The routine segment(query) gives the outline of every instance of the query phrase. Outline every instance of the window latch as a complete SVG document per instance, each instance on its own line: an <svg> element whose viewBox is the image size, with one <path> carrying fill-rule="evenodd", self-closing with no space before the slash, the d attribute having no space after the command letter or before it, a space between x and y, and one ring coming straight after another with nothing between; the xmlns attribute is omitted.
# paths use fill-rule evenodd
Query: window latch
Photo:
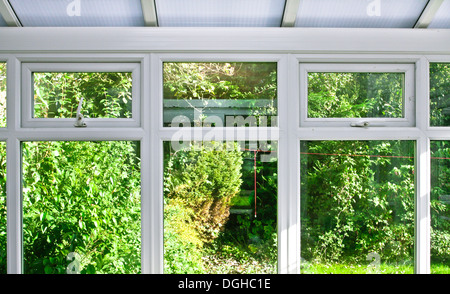
<svg viewBox="0 0 450 294"><path fill-rule="evenodd" d="M351 123L350 126L353 127L367 127L369 126L369 122L365 121L366 122Z"/></svg>
<svg viewBox="0 0 450 294"><path fill-rule="evenodd" d="M76 115L76 121L74 125L76 127L85 127L87 126L85 122L84 121L84 117L81 113L82 103L84 98L82 97L79 102Z"/></svg>

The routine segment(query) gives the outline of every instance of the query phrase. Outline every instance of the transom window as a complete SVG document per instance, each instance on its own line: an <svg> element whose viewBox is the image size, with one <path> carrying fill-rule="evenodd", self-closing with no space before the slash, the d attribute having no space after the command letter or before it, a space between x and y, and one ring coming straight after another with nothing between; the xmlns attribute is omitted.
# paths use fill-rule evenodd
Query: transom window
<svg viewBox="0 0 450 294"><path fill-rule="evenodd" d="M332 126L414 126L414 66L405 64L337 64L319 63L311 64L301 63L300 67L301 99L301 126L317 126L326 124Z"/></svg>
<svg viewBox="0 0 450 294"><path fill-rule="evenodd" d="M140 67L138 63L79 63L75 64L53 63L24 63L22 67L23 71L23 77L24 105L22 115L24 127L33 126L51 126L55 127L82 126L100 127L118 123L124 126L138 126L140 113ZM81 115L84 123L74 124Z"/></svg>

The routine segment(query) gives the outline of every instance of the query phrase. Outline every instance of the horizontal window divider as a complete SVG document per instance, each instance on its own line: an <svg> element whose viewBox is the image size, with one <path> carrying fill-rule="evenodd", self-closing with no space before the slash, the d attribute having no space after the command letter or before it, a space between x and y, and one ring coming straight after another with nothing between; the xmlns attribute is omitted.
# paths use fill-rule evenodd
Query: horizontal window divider
<svg viewBox="0 0 450 294"><path fill-rule="evenodd" d="M300 140L416 140L425 136L426 136L423 131L417 128L389 127L369 127L365 128L345 127L329 127L323 128L312 127L308 128L298 128L296 132L297 136Z"/></svg>
<svg viewBox="0 0 450 294"><path fill-rule="evenodd" d="M405 118L395 118L391 119L377 118L306 118L302 123L302 127L325 127L330 125L344 127L350 126L354 123L358 123L367 122L369 127L386 127L391 126L402 127L412 127L415 123Z"/></svg>
<svg viewBox="0 0 450 294"><path fill-rule="evenodd" d="M275 53L258 53L234 52L230 53L204 52L199 52L187 54L183 53L176 53L153 53L158 57L161 62L276 62L286 57L286 54L281 52Z"/></svg>
<svg viewBox="0 0 450 294"><path fill-rule="evenodd" d="M386 54L395 53L413 54L433 52L444 54L449 52L450 33L445 30L389 29L327 28L258 28L172 28L168 27L151 30L147 28L126 27L116 28L68 27L63 29L47 27L43 28L28 27L15 30L8 28L1 28L2 40L0 50L4 52L12 52L17 51L42 53L43 51L56 52L66 51L71 52L110 52L114 53L126 51L135 53L152 51L157 52L169 51L182 52L251 52L280 52L303 53L321 52L334 53L361 53L361 52Z"/></svg>
<svg viewBox="0 0 450 294"><path fill-rule="evenodd" d="M148 54L130 53L102 53L91 54L93 53L54 53L20 54L16 54L15 57L22 62L31 63L39 63L43 62L48 63L62 62L69 63L67 62L74 63L132 63L141 62L148 57Z"/></svg>
<svg viewBox="0 0 450 294"><path fill-rule="evenodd" d="M450 140L450 127L438 127L436 128L429 128L429 129L425 131L426 135L428 136L430 140Z"/></svg>
<svg viewBox="0 0 450 294"><path fill-rule="evenodd" d="M237 100L225 99L214 99L196 100L174 99L165 98L163 102L164 108L175 108L198 107L205 107L228 108L239 108L260 107L264 107L270 105L276 106L278 100L274 99L241 99Z"/></svg>
<svg viewBox="0 0 450 294"><path fill-rule="evenodd" d="M63 129L57 128L37 129L33 129L21 129L15 132L15 136L22 141L37 141L41 140L48 141L63 141L67 140L82 141L87 141L91 140L98 141L109 141L124 140L137 141L142 139L146 134L144 130L140 128L132 128L134 129L126 128L83 128Z"/></svg>
<svg viewBox="0 0 450 294"><path fill-rule="evenodd" d="M423 55L407 54L377 54L375 55L359 54L298 54L293 54L293 57L297 59L298 62L303 63L361 63L365 64L370 63L388 63L393 64L402 63L400 64L409 63L414 63L420 60Z"/></svg>
<svg viewBox="0 0 450 294"><path fill-rule="evenodd" d="M228 141L237 140L253 141L266 140L278 140L280 131L278 127L264 127L260 128L256 127L215 127L205 127L203 128L187 127L169 128L160 129L159 134L161 140L170 140L189 141L193 140L214 141L220 141L224 140Z"/></svg>
<svg viewBox="0 0 450 294"><path fill-rule="evenodd" d="M428 62L433 63L446 63L450 62L450 56L448 55L425 55L424 57L426 58Z"/></svg>
<svg viewBox="0 0 450 294"><path fill-rule="evenodd" d="M124 119L114 118L83 118L83 121L86 123L87 127L96 128L122 128L139 127L141 122L133 119L122 118ZM77 122L76 118L57 119L49 118L50 119L42 118L35 118L29 120L23 121L22 126L26 128L43 128L47 129L52 128L56 129L65 128L75 128L74 124Z"/></svg>

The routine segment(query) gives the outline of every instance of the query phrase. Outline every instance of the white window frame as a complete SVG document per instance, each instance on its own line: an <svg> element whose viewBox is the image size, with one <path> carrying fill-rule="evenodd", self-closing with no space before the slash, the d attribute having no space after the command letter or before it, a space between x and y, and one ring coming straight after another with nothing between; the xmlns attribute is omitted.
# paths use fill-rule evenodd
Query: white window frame
<svg viewBox="0 0 450 294"><path fill-rule="evenodd" d="M283 55L275 54L215 54L211 53L207 54L203 54L193 53L189 54L171 53L165 53L155 55L155 60L158 64L158 70L157 75L162 81L163 77L163 64L173 62L197 63L206 62L228 63L237 62L272 62L278 64L277 69L278 74L282 69L279 67L284 63L279 63L285 58ZM163 116L164 114L164 104L163 106L164 99L161 87L158 91L161 98L157 100L161 102L158 106L159 124L162 130L187 128L185 127L174 127L164 126ZM270 127L255 127L254 130L256 131L261 129L268 130L276 128L278 125L278 120ZM280 99L279 86L280 81L278 76L277 81L278 85L277 92L277 114L278 112L278 100ZM225 127L225 122L223 122L224 128L229 129L233 127ZM207 127L200 127L206 130ZM199 128L195 126L192 128ZM254 129L251 126L250 129Z"/></svg>
<svg viewBox="0 0 450 294"><path fill-rule="evenodd" d="M33 117L34 103L34 92L33 73L36 72L131 72L132 76L132 118L84 118L87 127L140 127L140 65L138 62L130 63L108 63L102 62L94 63L78 62L80 63L44 62L24 62L22 65L22 126L35 128L40 127L48 127L65 128L74 127L74 123L76 122L76 118L37 118ZM84 97L86 100L90 97ZM81 109L81 114L83 113L83 109Z"/></svg>
<svg viewBox="0 0 450 294"><path fill-rule="evenodd" d="M171 139L176 130L162 127L161 56L181 54L184 60L190 56L194 59L204 56L218 57L226 55L245 56L251 60L267 54L279 56L278 107L278 126L272 129L277 132L257 135L257 139L272 138L278 141L278 169L279 173L278 194L278 230L279 236L278 273L300 274L300 140L416 140L416 198L415 273L430 273L430 140L450 140L449 127L429 127L429 82L428 78L429 62L450 62L450 30L410 30L382 29L378 30L277 28L273 29L245 28L161 28L154 30L143 28L65 28L21 28L14 30L0 27L0 60L7 60L7 127L0 129L0 140L7 142L7 192L8 220L7 269L9 274L21 274L23 270L22 233L21 142L53 140L135 140L141 143L141 220L142 230L141 257L142 273L163 274L163 226L162 187L163 173L162 142ZM23 101L22 66L25 62L83 63L96 62L141 62L140 107L140 126L124 128L111 124L102 128L75 128L71 125L62 129L58 126L26 127L22 123L22 105ZM304 127L300 125L300 104L299 63L409 63L415 65L415 125L408 127L391 126L380 128L357 128L329 125ZM182 133L190 132L193 138L204 139L205 134L217 137L224 134L225 129L183 128ZM227 138L236 141L245 140L258 130L230 128Z"/></svg>
<svg viewBox="0 0 450 294"><path fill-rule="evenodd" d="M414 126L415 110L414 68L414 64L399 64L377 63L300 63L300 116L300 125L306 127L317 126L315 127L326 126L338 126L347 127L365 122L369 123L368 127L384 127L388 126L409 127ZM404 73L404 81L403 106L402 112L405 116L401 118L383 118L379 117L355 118L312 118L308 117L308 75L310 72L319 73L332 73L336 72L345 73L356 73L360 72L367 73Z"/></svg>
<svg viewBox="0 0 450 294"><path fill-rule="evenodd" d="M186 142L197 141L210 141L265 142L270 141L277 142L277 161L288 161L287 157L283 156L279 149L284 147L279 142L279 134L286 122L280 121L279 117L286 117L284 109L277 108L277 124L269 127L193 127L189 126L183 127L172 127L164 126L163 117L163 62L272 62L277 63L277 107L282 102L286 105L287 91L287 56L280 54L223 54L173 53L166 53L162 54L152 54L153 87L152 88L153 96L158 98L152 100L152 109L158 109L157 114L152 117L153 126L158 126L158 132L157 144L153 147L156 154L162 154L162 145L173 140ZM284 212L284 207L292 207L286 203L290 201L287 193L283 193L284 187L289 186L285 183L278 187L278 208L277 216L278 244L278 272L284 272L289 265L286 253L288 248L293 246L288 245L289 240L284 232L288 229L289 221L285 218L289 215ZM163 222L163 191L162 187L163 179L163 155L157 158L158 164L154 165L151 173L159 175L154 182L154 194L159 196L154 198L153 206L158 208L158 214L154 214L159 220L153 230L163 236L164 227L159 225ZM159 260L157 272L163 273L163 256L164 246L161 238L157 244L153 244L159 253L153 257ZM282 171L278 168L278 181L285 181L288 177L288 171Z"/></svg>
<svg viewBox="0 0 450 294"><path fill-rule="evenodd" d="M429 81L429 64L432 63L449 63L450 65L450 56L448 55L432 55L427 57L427 88L429 89L430 86ZM431 116L431 110L429 104L428 104L424 110L424 113L426 110L428 119L426 126L427 130L431 131L434 135L434 133L438 134L441 132L449 132L450 130L450 125L448 126L431 126L429 117ZM437 135L438 138L441 135Z"/></svg>

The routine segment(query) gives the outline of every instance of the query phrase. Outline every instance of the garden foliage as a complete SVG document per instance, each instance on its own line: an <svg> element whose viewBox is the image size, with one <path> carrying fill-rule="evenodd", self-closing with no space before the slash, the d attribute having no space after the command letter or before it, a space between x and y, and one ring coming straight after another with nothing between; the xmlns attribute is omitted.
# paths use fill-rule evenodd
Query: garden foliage
<svg viewBox="0 0 450 294"><path fill-rule="evenodd" d="M74 252L80 256L80 273L140 273L140 191L139 152L137 143L124 141L114 142L69 142L28 142L23 144L23 229L25 273L66 273L68 265L75 260L68 259L69 253Z"/></svg>
<svg viewBox="0 0 450 294"><path fill-rule="evenodd" d="M381 262L395 264L405 263L412 264L414 248L414 141L304 141L302 145L302 163L301 167L302 189L301 193L302 221L302 257L309 262L322 263L336 263L367 264L366 259L369 253L374 252L378 254Z"/></svg>
<svg viewBox="0 0 450 294"><path fill-rule="evenodd" d="M252 189L254 181L253 176L253 152L242 151L241 144L232 142L225 143L217 142L208 142L198 145L194 142L191 146L182 150L172 151L169 142L166 146L166 162L164 182L164 207L165 273L228 273L260 271L271 273L276 272L276 196L277 190L276 165L263 163L258 159L258 192L258 219L254 219L253 212L249 215L230 215L230 209L243 188ZM250 153L250 166L244 162L246 157L245 153Z"/></svg>
<svg viewBox="0 0 450 294"><path fill-rule="evenodd" d="M198 146L194 144L186 150L176 151L168 160L166 164L164 185L165 195L165 236L166 250L165 259L167 272L187 271L188 267L181 267L176 264L181 263L187 256L180 255L178 249L185 253L190 251L182 249L187 246L201 248L206 244L211 244L223 229L228 219L231 200L239 193L242 182L241 175L242 155L237 143L232 149L217 144L227 145L228 144L210 142L207 146ZM198 249L194 249L190 252L197 254ZM171 243L177 242L178 248Z"/></svg>
<svg viewBox="0 0 450 294"><path fill-rule="evenodd" d="M34 116L46 118L75 118L78 105L81 98L84 98L82 110L83 116L87 118L127 118L131 117L132 91L132 78L131 73L99 72L62 73L60 72L46 72L44 73L34 73Z"/></svg>
<svg viewBox="0 0 450 294"><path fill-rule="evenodd" d="M23 215L24 267L26 273L65 273L72 260L67 258L72 251L80 254L80 269L82 273L140 273L140 247L141 233L139 144L135 142L74 142L24 142L22 146L23 158ZM367 255L372 252L379 253L382 263L411 267L414 257L415 141L386 141L302 141L301 147L301 257L310 263L331 264L367 264ZM166 273L243 272L276 273L277 253L277 162L262 162L260 153L257 158L257 216L230 214L230 208L242 202L252 210L254 194L249 193L247 203L242 192L253 189L253 153L242 149L238 142L225 146L218 142L198 145L193 141L189 148L176 151L164 144L164 269ZM85 117L129 117L131 108L131 76L126 73L62 73L45 74L35 74L35 117L74 117L79 99L84 96ZM395 75L310 74L308 81L310 90L308 116L313 117L400 117L402 106L402 79ZM202 63L200 67L191 63L167 63L164 67L164 96L173 99L252 99L276 97L276 68L271 64L261 64L271 73L261 77L253 64L241 63ZM431 247L432 263L448 265L450 254L449 196L450 143L438 141L432 142ZM450 72L448 65L431 65L431 125L448 125L445 112ZM2 143L0 153L0 272L6 272L6 148ZM0 104L5 88L5 66L0 63Z"/></svg>

